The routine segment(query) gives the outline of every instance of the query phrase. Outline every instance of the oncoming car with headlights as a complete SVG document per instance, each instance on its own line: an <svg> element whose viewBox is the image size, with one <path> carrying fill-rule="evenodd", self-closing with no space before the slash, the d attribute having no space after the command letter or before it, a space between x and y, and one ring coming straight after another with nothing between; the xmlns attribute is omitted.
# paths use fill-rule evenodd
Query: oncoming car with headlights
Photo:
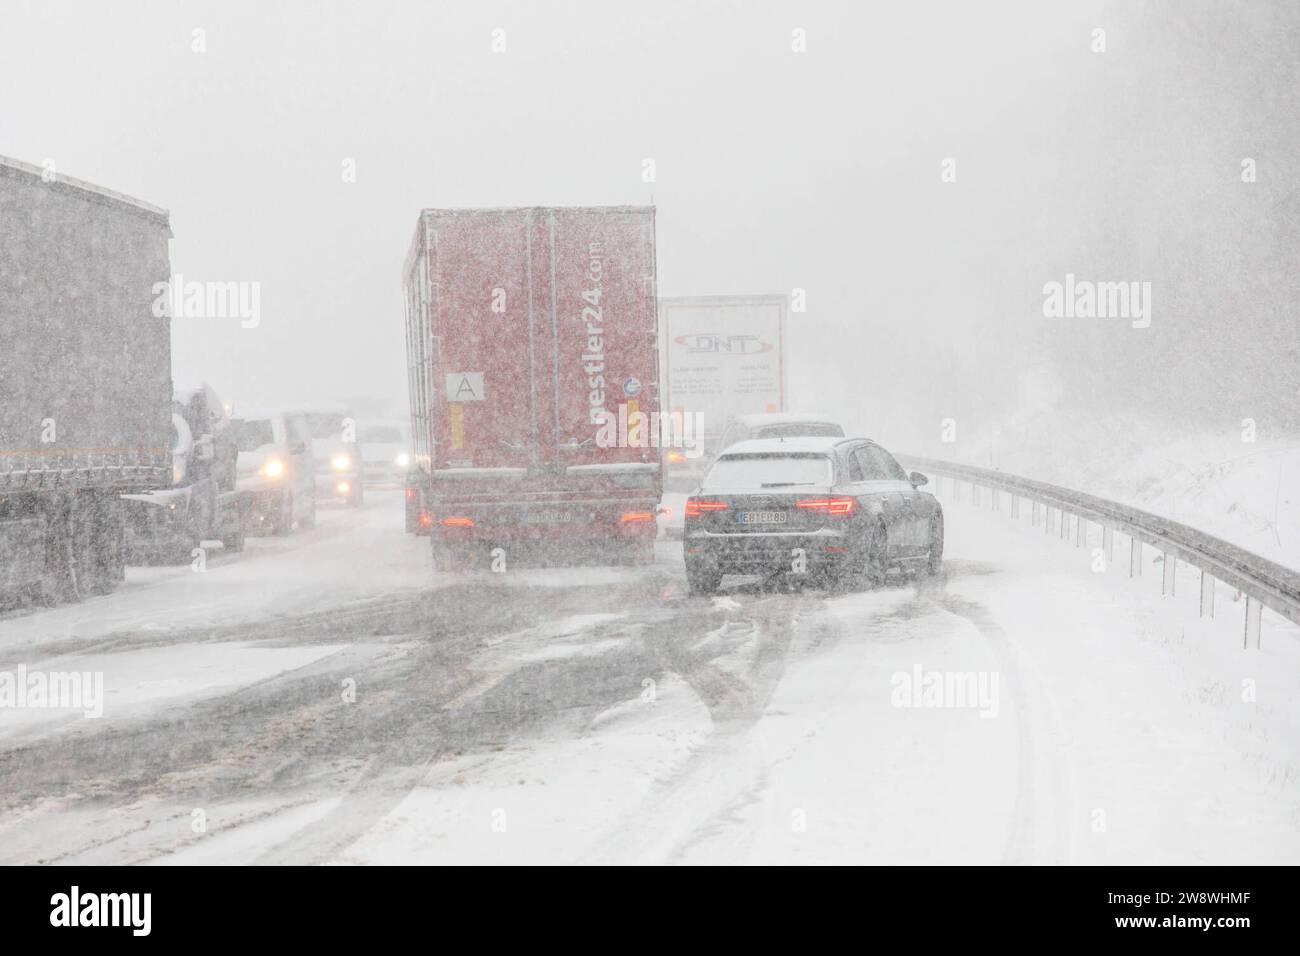
<svg viewBox="0 0 1300 956"><path fill-rule="evenodd" d="M363 504L364 472L361 446L358 440L357 422L349 410L341 406L311 408L303 413L309 429L312 454L316 470L317 494L329 498L338 498L355 507Z"/></svg>
<svg viewBox="0 0 1300 956"><path fill-rule="evenodd" d="M231 423L237 446L237 488L250 496L249 531L285 535L290 533L296 523L300 528L311 528L315 522L315 479L310 429L304 415L283 413L234 419Z"/></svg>
<svg viewBox="0 0 1300 956"><path fill-rule="evenodd" d="M749 440L732 445L713 464L698 489L686 502L683 537L686 574L692 593L715 593L726 574L787 574L838 587L860 588L881 584L891 569L939 572L943 550L943 513L936 497L920 489L929 480L919 473L907 474L887 451L870 440L823 437Z"/></svg>
<svg viewBox="0 0 1300 956"><path fill-rule="evenodd" d="M359 425L358 432L365 485L373 487L381 486L402 487L412 462L409 444L405 437L405 426L396 422L377 422L367 421Z"/></svg>

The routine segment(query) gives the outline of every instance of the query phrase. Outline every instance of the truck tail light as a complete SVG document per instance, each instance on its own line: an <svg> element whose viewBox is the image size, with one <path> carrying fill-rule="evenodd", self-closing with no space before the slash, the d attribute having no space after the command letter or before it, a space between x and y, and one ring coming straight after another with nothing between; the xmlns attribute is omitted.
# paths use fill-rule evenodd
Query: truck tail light
<svg viewBox="0 0 1300 956"><path fill-rule="evenodd" d="M669 464L677 464L686 460L686 456L683 452L676 450L671 450L667 452L666 459Z"/></svg>
<svg viewBox="0 0 1300 956"><path fill-rule="evenodd" d="M405 489L405 496L407 500L414 499L415 495L415 489L409 487Z"/></svg>
<svg viewBox="0 0 1300 956"><path fill-rule="evenodd" d="M724 502L713 500L705 500L693 498L688 498L685 507L685 517L699 517L705 512L718 511L727 510L729 506Z"/></svg>
<svg viewBox="0 0 1300 956"><path fill-rule="evenodd" d="M431 514L427 511L421 511L418 520L421 527L429 527L432 522Z"/></svg>
<svg viewBox="0 0 1300 956"><path fill-rule="evenodd" d="M441 519L441 524L445 526L454 527L464 527L471 528L475 527L475 522L473 518L464 516L451 516Z"/></svg>
<svg viewBox="0 0 1300 956"><path fill-rule="evenodd" d="M809 510L822 511L832 515L849 515L853 513L857 501L852 497L836 497L832 498L804 499L796 503L799 508Z"/></svg>
<svg viewBox="0 0 1300 956"><path fill-rule="evenodd" d="M654 512L647 511L633 511L621 513L620 524L654 521Z"/></svg>

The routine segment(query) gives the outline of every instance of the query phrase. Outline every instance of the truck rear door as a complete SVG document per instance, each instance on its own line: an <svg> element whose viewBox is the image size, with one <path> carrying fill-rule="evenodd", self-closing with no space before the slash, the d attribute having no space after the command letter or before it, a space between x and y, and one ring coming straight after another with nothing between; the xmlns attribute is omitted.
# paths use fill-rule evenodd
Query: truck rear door
<svg viewBox="0 0 1300 956"><path fill-rule="evenodd" d="M552 283L554 339L548 378L553 388L551 436L557 466L566 470L659 463L658 436L654 427L659 409L657 321L655 299L654 210L619 207L606 209L564 209L547 211L549 255L553 257Z"/></svg>

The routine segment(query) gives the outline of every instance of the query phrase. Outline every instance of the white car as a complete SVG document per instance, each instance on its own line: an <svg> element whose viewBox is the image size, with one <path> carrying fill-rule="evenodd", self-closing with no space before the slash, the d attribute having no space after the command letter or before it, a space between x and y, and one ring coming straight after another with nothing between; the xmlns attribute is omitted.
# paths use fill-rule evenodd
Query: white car
<svg viewBox="0 0 1300 956"><path fill-rule="evenodd" d="M364 478L367 484L401 487L412 462L409 444L406 435L407 428L404 423L385 421L362 423L358 430Z"/></svg>
<svg viewBox="0 0 1300 956"><path fill-rule="evenodd" d="M716 456L729 447L741 441L757 439L808 437L823 437L844 438L845 434L843 427L830 416L804 413L761 413L737 416L726 425L712 458Z"/></svg>
<svg viewBox="0 0 1300 956"><path fill-rule="evenodd" d="M288 535L294 526L309 528L315 524L315 470L311 444L311 430L304 415L292 413L276 413L231 420L237 447L237 489L251 496L249 533L266 532L277 535Z"/></svg>

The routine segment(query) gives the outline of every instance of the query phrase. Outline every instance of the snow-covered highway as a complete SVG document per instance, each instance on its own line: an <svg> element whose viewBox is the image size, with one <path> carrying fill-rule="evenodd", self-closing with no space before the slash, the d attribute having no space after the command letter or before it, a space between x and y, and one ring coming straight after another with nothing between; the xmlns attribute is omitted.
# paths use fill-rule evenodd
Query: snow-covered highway
<svg viewBox="0 0 1300 956"><path fill-rule="evenodd" d="M102 716L31 707L0 710L0 863L739 862L1300 863L1300 634L1267 615L1261 650L1243 651L1231 593L1220 594L1220 620L1198 621L1194 600L1160 598L1158 570L1133 581L1119 568L1093 574L1086 553L1011 518L947 500L948 540L944 575L848 595L738 582L713 599L686 596L679 543L661 538L654 566L537 568L434 576L426 540L403 534L398 493L372 494L363 510L322 509L317 529L251 542L243 555L210 555L206 568L134 569L114 595L0 619L0 671L102 673Z"/></svg>

